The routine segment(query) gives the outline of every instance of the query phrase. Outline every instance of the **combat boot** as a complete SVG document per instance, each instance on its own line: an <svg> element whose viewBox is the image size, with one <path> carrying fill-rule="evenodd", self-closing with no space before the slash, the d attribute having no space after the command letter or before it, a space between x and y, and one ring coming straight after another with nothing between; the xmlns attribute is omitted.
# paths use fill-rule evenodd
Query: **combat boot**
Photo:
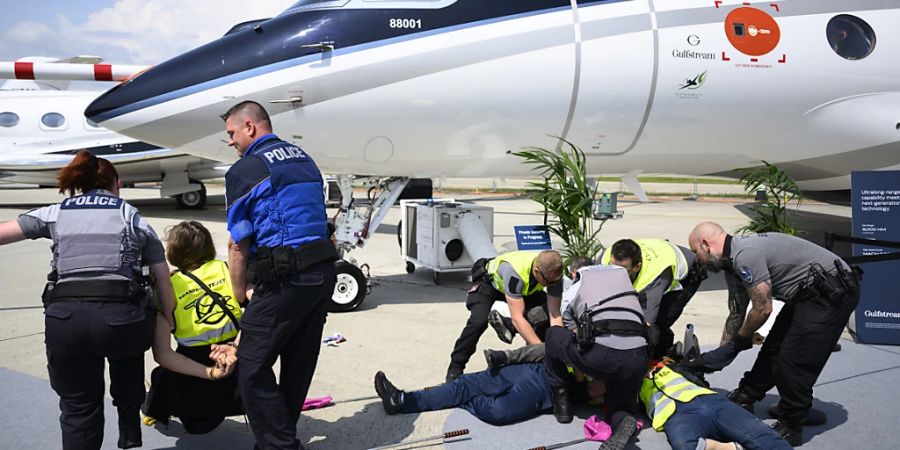
<svg viewBox="0 0 900 450"><path fill-rule="evenodd" d="M488 316L488 322L495 331L499 339L504 343L511 344L513 341L515 333L513 324L511 319L503 316L497 310L491 310Z"/></svg>
<svg viewBox="0 0 900 450"><path fill-rule="evenodd" d="M449 366L446 374L445 381L448 383L463 375L464 370L464 366L452 362Z"/></svg>
<svg viewBox="0 0 900 450"><path fill-rule="evenodd" d="M780 435L784 439L793 447L798 447L803 444L802 425L782 420L778 420L772 427L774 431Z"/></svg>
<svg viewBox="0 0 900 450"><path fill-rule="evenodd" d="M485 359L487 363L487 367L490 369L500 368L509 364L509 357L506 351L502 351L486 349L484 352Z"/></svg>
<svg viewBox="0 0 900 450"><path fill-rule="evenodd" d="M568 390L567 388L554 388L552 392L553 414L559 423L571 423L573 420L573 416L571 403Z"/></svg>
<svg viewBox="0 0 900 450"><path fill-rule="evenodd" d="M736 388L727 395L727 399L737 404L752 414L754 414L754 408L756 401L751 398L747 393L740 388Z"/></svg>
<svg viewBox="0 0 900 450"><path fill-rule="evenodd" d="M398 389L388 380L383 372L379 371L375 375L374 380L374 384L377 395L381 398L383 407L387 414L392 415L399 413L402 405L404 391Z"/></svg>
<svg viewBox="0 0 900 450"><path fill-rule="evenodd" d="M142 446L141 422L140 411L139 407L117 407L118 417L118 425L119 431L118 448L125 449L140 447Z"/></svg>
<svg viewBox="0 0 900 450"><path fill-rule="evenodd" d="M624 450L631 439L637 432L637 421L632 415L626 415L615 425L615 429L611 435L599 448L599 450Z"/></svg>

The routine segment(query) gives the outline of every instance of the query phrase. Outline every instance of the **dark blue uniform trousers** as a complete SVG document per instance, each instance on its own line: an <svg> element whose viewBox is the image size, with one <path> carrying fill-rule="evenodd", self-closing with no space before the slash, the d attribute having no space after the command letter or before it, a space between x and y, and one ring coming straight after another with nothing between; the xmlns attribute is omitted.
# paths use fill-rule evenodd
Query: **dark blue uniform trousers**
<svg viewBox="0 0 900 450"><path fill-rule="evenodd" d="M149 347L154 323L153 316L137 304L86 302L59 299L45 309L45 336L50 384L60 398L62 449L100 449L103 440L104 428L103 400L105 388L104 377L104 359L109 360L110 390L114 406L139 408L144 400L144 353Z"/></svg>
<svg viewBox="0 0 900 450"><path fill-rule="evenodd" d="M238 379L239 389L250 424L259 448L268 449L299 449L300 443L296 436L296 425L316 367L328 303L335 285L334 262L323 262L310 267L307 271L283 280L256 284L253 296L241 319L241 335L238 352ZM279 355L281 359L280 385L276 381L272 367Z"/></svg>
<svg viewBox="0 0 900 450"><path fill-rule="evenodd" d="M543 365L534 363L515 365L463 375L452 381L430 389L404 393L401 412L413 413L459 407L468 411L483 421L495 425L504 425L529 419L552 407L549 381Z"/></svg>

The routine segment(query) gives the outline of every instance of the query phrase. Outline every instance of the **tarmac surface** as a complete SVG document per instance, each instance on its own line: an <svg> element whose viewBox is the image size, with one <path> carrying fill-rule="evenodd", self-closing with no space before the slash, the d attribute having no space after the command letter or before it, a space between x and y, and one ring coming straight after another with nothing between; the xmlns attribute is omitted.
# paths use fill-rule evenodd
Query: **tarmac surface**
<svg viewBox="0 0 900 450"><path fill-rule="evenodd" d="M376 400L340 403L344 399L373 395L373 373L383 369L397 385L406 388L431 386L443 381L451 349L469 314L464 305L468 285L464 274L442 274L440 286L433 283L431 272L425 268L407 275L396 237L399 208L393 207L366 247L349 255L368 266L372 277L372 292L356 312L329 315L323 335L340 332L348 340L336 347L323 346L309 397L332 396L339 403L332 407L302 413L297 432L308 449L362 449L442 434L449 411L387 417ZM40 295L50 260L49 240L27 241L0 247L0 290L0 399L22 398L17 383L7 382L12 377L36 390L35 396L56 400L47 380ZM619 206L625 213L622 219L605 223L599 238L608 245L621 238L662 237L684 246L691 228L700 221L713 220L732 231L748 222L742 202L718 199L690 201L677 198L643 204L620 201ZM122 196L137 207L158 233L182 220L201 220L212 232L220 258L224 259L227 236L222 186L208 185L210 203L204 211L177 210L172 199L159 200L156 188L123 189ZM688 306L675 329L682 330L685 323L693 323L703 345L717 343L727 313L725 284L719 276L708 279ZM449 194L454 198L494 207L494 246L499 249L514 247L513 225L543 223L540 205L514 196ZM252 437L243 417L233 417L204 439L179 435L175 427L168 430L144 428L145 448L173 447L184 448L246 448ZM797 217L810 240L819 240L823 230L849 232L850 208L805 202ZM50 189L0 188L0 221L10 220L32 208L59 201L63 198ZM58 436L58 410L52 401L28 405L31 412L39 404L43 409L32 415L31 428ZM3 448L45 448L14 433L15 423L0 423L0 441ZM467 371L484 370L483 349L506 347L489 329L482 338ZM107 407L107 434L105 448L115 448L114 408ZM151 446L156 433L170 436L165 445ZM148 351L146 368L147 378L154 364ZM524 343L518 338L513 346Z"/></svg>

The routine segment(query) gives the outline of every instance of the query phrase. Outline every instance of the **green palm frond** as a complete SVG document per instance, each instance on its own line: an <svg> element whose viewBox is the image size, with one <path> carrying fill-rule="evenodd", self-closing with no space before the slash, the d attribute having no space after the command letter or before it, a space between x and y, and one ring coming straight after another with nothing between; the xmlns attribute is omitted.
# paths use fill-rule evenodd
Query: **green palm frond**
<svg viewBox="0 0 900 450"><path fill-rule="evenodd" d="M755 233L770 232L778 232L795 235L799 232L794 226L789 213L789 207L792 202L796 203L795 208L799 208L802 201L800 188L789 174L776 166L766 161L760 161L764 164L760 167L739 169L744 173L740 180L745 186L745 190L751 194L763 189L767 195L767 200L763 203L749 207L754 216L749 224L740 228L739 232L751 232Z"/></svg>
<svg viewBox="0 0 900 450"><path fill-rule="evenodd" d="M530 182L530 186L538 189L529 195L531 199L542 205L549 214L548 229L566 243L562 253L567 262L580 256L594 257L602 248L602 243L597 240L600 229L594 229L592 214L593 203L597 190L597 185L587 178L586 158L582 150L565 139L558 138L562 144L558 151L539 147L528 147L512 154L519 157L544 179L539 182Z"/></svg>

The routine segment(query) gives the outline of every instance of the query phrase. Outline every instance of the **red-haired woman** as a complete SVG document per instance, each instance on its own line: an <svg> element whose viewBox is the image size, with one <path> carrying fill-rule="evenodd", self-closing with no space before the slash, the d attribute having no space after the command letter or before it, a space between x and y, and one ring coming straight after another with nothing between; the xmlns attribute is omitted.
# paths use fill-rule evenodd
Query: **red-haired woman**
<svg viewBox="0 0 900 450"><path fill-rule="evenodd" d="M139 408L144 399L144 352L150 347L154 328L154 300L145 288L144 266L155 276L157 293L162 298L173 298L163 247L154 231L135 209L118 196L120 184L117 172L110 162L83 150L58 174L60 192L70 195L63 202L23 213L17 220L0 223L0 245L27 239L52 238L53 261L43 299L45 307L45 336L50 384L60 397L62 439L63 449L100 449L103 439L104 359L110 362L110 392L118 411L119 427L118 448L133 448L141 445Z"/></svg>

